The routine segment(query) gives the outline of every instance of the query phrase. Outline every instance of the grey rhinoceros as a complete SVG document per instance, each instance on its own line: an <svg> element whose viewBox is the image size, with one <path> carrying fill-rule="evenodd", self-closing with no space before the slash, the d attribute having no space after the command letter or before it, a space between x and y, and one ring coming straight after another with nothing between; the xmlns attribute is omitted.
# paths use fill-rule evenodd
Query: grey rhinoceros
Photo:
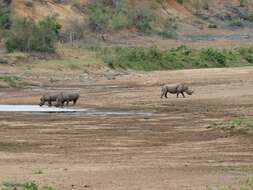
<svg viewBox="0 0 253 190"><path fill-rule="evenodd" d="M50 94L46 94L41 97L40 100L39 106L41 106L45 105L46 101L50 107L51 105L52 107L52 102L55 102L56 101L59 94L60 93L54 93Z"/></svg>
<svg viewBox="0 0 253 190"><path fill-rule="evenodd" d="M195 92L189 88L188 85L184 84L185 83L181 83L179 84L163 85L161 88L161 97L162 99L164 95L166 99L167 97L168 99L167 94L169 93L178 95L177 96L178 99L180 93L181 95L182 93L183 98L185 98L184 92L189 95L191 95Z"/></svg>
<svg viewBox="0 0 253 190"><path fill-rule="evenodd" d="M66 102L67 105L69 105L69 102L73 101L73 104L74 106L79 98L79 93L65 93L63 92L61 93L57 96L56 102L56 106L59 107L63 107L65 102Z"/></svg>

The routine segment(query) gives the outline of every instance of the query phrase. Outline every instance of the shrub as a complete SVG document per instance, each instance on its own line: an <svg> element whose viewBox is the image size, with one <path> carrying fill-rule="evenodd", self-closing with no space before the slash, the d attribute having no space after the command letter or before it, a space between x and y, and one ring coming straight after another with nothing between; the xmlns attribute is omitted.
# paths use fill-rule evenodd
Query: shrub
<svg viewBox="0 0 253 190"><path fill-rule="evenodd" d="M162 50L156 47L147 48L141 47L122 47L104 48L100 48L94 49L97 53L109 67L116 69L117 68L127 69L142 70L150 71L151 70L164 70L171 69L194 68L224 67L243 65L249 65L246 63L252 63L253 48L244 48L228 50L221 50L213 48L193 49L183 45L176 48Z"/></svg>
<svg viewBox="0 0 253 190"><path fill-rule="evenodd" d="M79 9L81 8L81 4L80 0L72 0L72 6L73 6Z"/></svg>
<svg viewBox="0 0 253 190"><path fill-rule="evenodd" d="M95 32L100 33L108 31L109 27L109 22L111 15L111 14L108 8L103 6L99 4L89 4L88 7L88 25L91 30Z"/></svg>
<svg viewBox="0 0 253 190"><path fill-rule="evenodd" d="M27 51L31 49L31 42L32 32L34 27L34 23L32 21L25 19L21 20L15 20L10 31L8 35L8 37L5 43L7 50L10 52L16 49L18 49L22 51Z"/></svg>
<svg viewBox="0 0 253 190"><path fill-rule="evenodd" d="M209 9L209 5L208 0L191 0L194 11L196 15L199 15L201 13L202 9L208 10Z"/></svg>
<svg viewBox="0 0 253 190"><path fill-rule="evenodd" d="M126 0L117 0L119 1L111 0L98 0L92 1L90 0L87 7L88 13L88 25L91 30L98 33L102 33L110 31L115 30L126 28L133 26L143 32L147 32L147 31L151 30L151 23L154 19L154 17L148 9L131 9L130 11Z"/></svg>
<svg viewBox="0 0 253 190"><path fill-rule="evenodd" d="M172 30L173 31L168 31L164 30L162 31L158 34L164 38L175 39L179 38L178 37L178 33L177 35L176 31Z"/></svg>
<svg viewBox="0 0 253 190"><path fill-rule="evenodd" d="M118 12L118 13L114 15L110 21L110 28L113 30L115 30L127 28L131 26L132 22L129 18L130 17L126 14L122 12Z"/></svg>
<svg viewBox="0 0 253 190"><path fill-rule="evenodd" d="M160 34L159 35L163 37L164 38L169 38L174 39L178 38L178 35L176 31L177 29L177 23L176 18L172 17L171 17L167 19L166 19L163 25L162 31L158 33Z"/></svg>
<svg viewBox="0 0 253 190"><path fill-rule="evenodd" d="M202 56L204 60L213 62L219 65L220 66L225 66L226 62L226 56L219 50L211 48L205 48L207 49L202 49L201 52L201 56Z"/></svg>
<svg viewBox="0 0 253 190"><path fill-rule="evenodd" d="M253 47L249 48L239 48L238 51L239 52L241 56L244 56L242 57L250 63L253 63Z"/></svg>
<svg viewBox="0 0 253 190"><path fill-rule="evenodd" d="M236 19L232 20L229 24L230 26L243 27L243 23L241 19Z"/></svg>
<svg viewBox="0 0 253 190"><path fill-rule="evenodd" d="M34 49L35 51L44 52L54 52L55 48L54 46L56 42L58 39L59 33L61 26L56 22L54 18L48 17L47 18L41 21L37 24L35 24L35 29L34 29L32 45L32 50Z"/></svg>
<svg viewBox="0 0 253 190"><path fill-rule="evenodd" d="M154 16L149 10L145 9L134 9L130 14L131 19L134 26L142 32L147 32L151 30L152 29L151 24L154 20L155 17Z"/></svg>
<svg viewBox="0 0 253 190"><path fill-rule="evenodd" d="M248 4L248 0L239 0L239 5L242 7L246 6Z"/></svg>
<svg viewBox="0 0 253 190"><path fill-rule="evenodd" d="M0 29L9 29L11 25L10 11L9 4L10 2L7 1L7 2L4 0L0 0Z"/></svg>
<svg viewBox="0 0 253 190"><path fill-rule="evenodd" d="M16 86L16 82L21 79L17 76L13 75L3 75L1 76L0 77L0 81L3 81L7 83L11 86Z"/></svg>
<svg viewBox="0 0 253 190"><path fill-rule="evenodd" d="M13 25L10 30L6 41L5 44L8 51L11 52L15 50L18 50L27 52L31 51L46 52L50 52L48 53L54 52L54 45L58 38L60 27L60 25L56 22L54 18L48 17L43 20L37 23L35 23L32 21L28 19L18 19L14 21Z"/></svg>
<svg viewBox="0 0 253 190"><path fill-rule="evenodd" d="M253 11L251 10L252 11L247 11L243 12L243 18L249 21L253 22Z"/></svg>

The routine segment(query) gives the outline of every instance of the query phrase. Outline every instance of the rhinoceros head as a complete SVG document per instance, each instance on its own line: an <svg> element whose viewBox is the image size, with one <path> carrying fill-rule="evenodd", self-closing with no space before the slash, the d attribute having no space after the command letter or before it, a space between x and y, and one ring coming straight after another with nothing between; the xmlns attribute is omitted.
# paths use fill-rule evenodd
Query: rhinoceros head
<svg viewBox="0 0 253 190"><path fill-rule="evenodd" d="M43 95L40 100L39 106L43 106L45 103L45 95Z"/></svg>
<svg viewBox="0 0 253 190"><path fill-rule="evenodd" d="M185 92L189 95L191 95L195 92L193 90L189 89Z"/></svg>

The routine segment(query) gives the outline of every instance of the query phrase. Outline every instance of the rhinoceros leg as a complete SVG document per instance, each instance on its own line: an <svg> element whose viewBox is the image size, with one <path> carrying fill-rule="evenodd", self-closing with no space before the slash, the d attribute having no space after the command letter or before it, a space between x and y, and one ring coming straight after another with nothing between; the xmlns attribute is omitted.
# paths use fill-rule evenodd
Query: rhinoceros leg
<svg viewBox="0 0 253 190"><path fill-rule="evenodd" d="M162 97L167 93L163 90L162 89L162 93L160 98L164 98Z"/></svg>
<svg viewBox="0 0 253 190"><path fill-rule="evenodd" d="M56 104L54 105L57 107L63 107L64 105L64 101L61 100L57 100Z"/></svg>
<svg viewBox="0 0 253 190"><path fill-rule="evenodd" d="M183 97L184 99L185 97L185 96L183 92L181 92L181 93Z"/></svg>
<svg viewBox="0 0 253 190"><path fill-rule="evenodd" d="M52 105L52 104L51 100L48 100L48 104L50 108Z"/></svg>
<svg viewBox="0 0 253 190"><path fill-rule="evenodd" d="M165 94L165 98L169 98L168 97L167 94L168 96L168 91L166 91Z"/></svg>
<svg viewBox="0 0 253 190"><path fill-rule="evenodd" d="M73 105L75 105L77 101L77 99L74 99L73 101Z"/></svg>

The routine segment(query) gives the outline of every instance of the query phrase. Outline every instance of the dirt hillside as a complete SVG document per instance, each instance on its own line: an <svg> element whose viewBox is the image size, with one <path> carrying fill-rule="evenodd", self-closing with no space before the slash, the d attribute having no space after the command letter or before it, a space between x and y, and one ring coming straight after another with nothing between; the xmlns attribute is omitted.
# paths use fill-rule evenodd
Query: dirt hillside
<svg viewBox="0 0 253 190"><path fill-rule="evenodd" d="M33 5L27 6L27 0L17 0L12 2L12 10L16 15L21 16L28 17L37 20L41 19L44 17L49 15L54 16L58 19L60 23L64 25L69 23L71 19L76 18L82 18L86 15L76 7L74 1L68 0L63 1L47 0L35 0L31 1ZM179 3L175 0L166 0L158 2L159 1L137 0L129 0L129 3L134 6L155 6L158 12L162 14L170 14L174 16L178 16L182 18L188 18L193 16L193 5L192 0L184 0L182 4ZM239 0L211 0L207 3L213 7L211 8L222 8L225 4L230 3L230 4L239 5ZM77 2L79 2L81 7L85 7L87 0L81 0Z"/></svg>

